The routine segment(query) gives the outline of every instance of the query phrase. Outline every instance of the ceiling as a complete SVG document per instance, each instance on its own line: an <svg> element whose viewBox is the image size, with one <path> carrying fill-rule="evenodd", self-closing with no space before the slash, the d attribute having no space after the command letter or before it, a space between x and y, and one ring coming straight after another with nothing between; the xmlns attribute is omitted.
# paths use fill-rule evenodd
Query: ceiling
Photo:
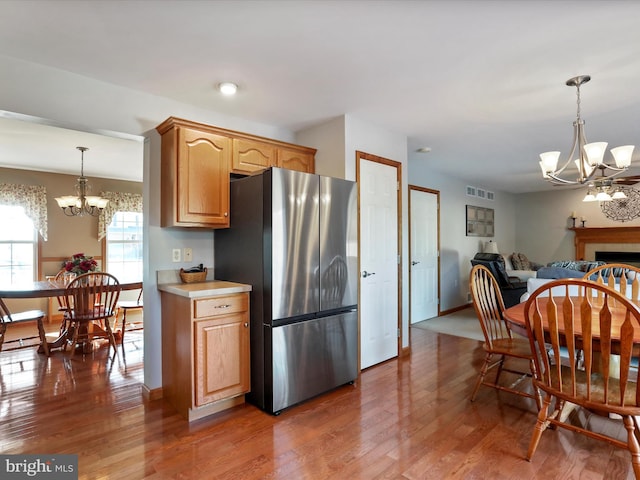
<svg viewBox="0 0 640 480"><path fill-rule="evenodd" d="M640 1L482 1L353 0L249 1L129 0L125 2L60 0L26 1L3 0L0 18L0 54L56 68L229 115L297 131L345 114L407 137L410 162L426 162L433 170L456 176L481 187L517 193L548 189L538 167L538 153L550 150L569 152L576 109L575 89L564 86L567 78L589 73L593 80L582 87L581 107L588 141L608 141L610 146L640 143ZM213 87L223 80L239 84L237 97L221 97ZM64 155L77 169L79 158L74 147ZM93 175L92 150L85 154L85 170ZM640 146L634 154L634 163L640 166ZM416 153L418 147L431 147L431 153ZM28 142L13 142L16 149ZM10 156L2 152L3 165Z"/></svg>
<svg viewBox="0 0 640 480"><path fill-rule="evenodd" d="M81 152L75 148L81 146L89 148L84 153L84 172L86 177L98 177L141 182L143 175L143 137L105 131L93 132L74 127L54 125L42 119L0 110L0 167L25 169L81 176Z"/></svg>

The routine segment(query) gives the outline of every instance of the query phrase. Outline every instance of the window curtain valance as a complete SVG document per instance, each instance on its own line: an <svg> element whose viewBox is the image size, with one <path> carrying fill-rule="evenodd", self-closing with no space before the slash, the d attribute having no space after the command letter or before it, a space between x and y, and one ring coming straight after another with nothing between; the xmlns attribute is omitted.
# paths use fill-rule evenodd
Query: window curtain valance
<svg viewBox="0 0 640 480"><path fill-rule="evenodd" d="M26 215L32 220L36 229L40 234L44 241L47 241L48 233L46 190L44 186L25 185L13 184L0 184L0 204L23 207Z"/></svg>
<svg viewBox="0 0 640 480"><path fill-rule="evenodd" d="M109 202L99 217L98 228L98 241L102 240L106 235L108 226L110 225L116 212L128 212L143 213L143 198L141 194L116 192L101 192L101 196L109 200Z"/></svg>

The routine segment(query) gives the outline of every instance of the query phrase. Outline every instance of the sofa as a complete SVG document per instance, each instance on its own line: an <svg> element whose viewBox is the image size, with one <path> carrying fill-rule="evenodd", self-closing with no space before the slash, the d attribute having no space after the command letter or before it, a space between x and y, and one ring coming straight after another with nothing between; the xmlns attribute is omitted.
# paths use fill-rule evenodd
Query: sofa
<svg viewBox="0 0 640 480"><path fill-rule="evenodd" d="M527 281L527 279L537 277L537 273L538 269L543 267L542 264L528 260L528 259L524 254L515 252L510 255L506 255L502 254L505 264L506 273L511 277L517 277L522 281Z"/></svg>
<svg viewBox="0 0 640 480"><path fill-rule="evenodd" d="M505 307L508 308L520 302L520 298L527 291L527 282L522 280L518 277L508 275L506 270L505 263L503 256L499 254L489 253L477 253L471 261L472 266L478 265L482 265L489 269L489 270L496 280L500 289Z"/></svg>
<svg viewBox="0 0 640 480"><path fill-rule="evenodd" d="M526 292L522 295L520 301L526 301L529 297L531 293L541 286L553 280L563 278L582 278L586 272L598 266L604 265L606 262L596 261L566 261L564 262L552 262L548 265L565 265L572 268L567 268L563 266L553 266L541 268L538 272L538 278L528 278ZM626 296L631 298L631 282L635 277L635 272L631 271L625 271L621 269L613 269L616 284L620 282L620 275L626 275L628 282ZM595 282L596 278L589 278ZM604 276L607 276L605 272Z"/></svg>

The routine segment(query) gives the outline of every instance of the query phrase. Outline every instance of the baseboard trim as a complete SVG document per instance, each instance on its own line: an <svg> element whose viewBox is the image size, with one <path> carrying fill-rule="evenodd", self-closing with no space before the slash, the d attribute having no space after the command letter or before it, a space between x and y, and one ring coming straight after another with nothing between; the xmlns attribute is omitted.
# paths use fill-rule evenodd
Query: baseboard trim
<svg viewBox="0 0 640 480"><path fill-rule="evenodd" d="M472 303L468 303L451 309L445 310L440 312L439 316L443 316L463 310L472 306L473 305Z"/></svg>
<svg viewBox="0 0 640 480"><path fill-rule="evenodd" d="M163 394L162 387L154 389L149 389L146 385L142 385L142 395L145 401L149 401L158 400L162 398L163 398Z"/></svg>

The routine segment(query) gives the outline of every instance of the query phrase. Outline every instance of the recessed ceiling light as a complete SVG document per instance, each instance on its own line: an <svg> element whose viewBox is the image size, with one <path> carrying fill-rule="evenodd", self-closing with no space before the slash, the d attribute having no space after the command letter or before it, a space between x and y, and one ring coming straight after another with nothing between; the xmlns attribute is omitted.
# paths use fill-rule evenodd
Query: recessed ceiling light
<svg viewBox="0 0 640 480"><path fill-rule="evenodd" d="M237 91L238 87L235 83L229 82L223 82L218 85L218 87L219 91L224 95L230 96L235 94Z"/></svg>
<svg viewBox="0 0 640 480"><path fill-rule="evenodd" d="M421 153L427 153L431 152L431 147L422 147L417 149L416 152Z"/></svg>

